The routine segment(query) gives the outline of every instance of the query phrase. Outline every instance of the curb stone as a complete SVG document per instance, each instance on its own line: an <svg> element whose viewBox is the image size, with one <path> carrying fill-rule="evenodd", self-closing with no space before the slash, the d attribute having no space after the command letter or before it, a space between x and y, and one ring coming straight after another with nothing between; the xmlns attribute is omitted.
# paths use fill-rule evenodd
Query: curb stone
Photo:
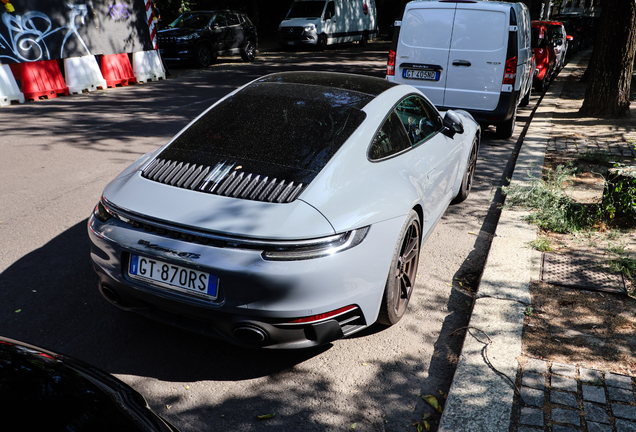
<svg viewBox="0 0 636 432"><path fill-rule="evenodd" d="M539 279L541 253L528 248L526 243L536 238L537 230L522 220L527 212L505 208L501 213L476 297L463 347L438 430L442 432L465 430L473 431L508 432L510 428L514 396L514 388L511 382L499 373L507 375L509 379L515 380L519 366L517 358L521 355L523 325L525 307L531 303L529 287L530 281ZM552 117L563 88L563 81L554 80L535 111L518 156L511 183L529 184L532 180L532 170L541 170L543 164L552 125ZM571 63L578 63L583 58L581 53L572 59ZM538 414L533 414L532 420L537 422ZM484 331L490 338L490 345Z"/></svg>

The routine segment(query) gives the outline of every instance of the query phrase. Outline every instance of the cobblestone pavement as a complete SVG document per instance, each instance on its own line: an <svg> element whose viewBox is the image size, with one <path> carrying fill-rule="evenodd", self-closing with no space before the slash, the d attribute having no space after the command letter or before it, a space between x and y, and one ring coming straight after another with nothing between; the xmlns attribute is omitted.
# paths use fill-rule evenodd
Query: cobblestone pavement
<svg viewBox="0 0 636 432"><path fill-rule="evenodd" d="M590 50L577 65L568 65L559 75L556 79L564 81L564 86L555 110L552 121L552 128L548 142L547 153L580 153L578 154L605 152L609 155L636 158L636 103L632 103L631 116L623 119L604 119L584 117L580 117L578 113L585 96L586 83L580 81L591 54Z"/></svg>
<svg viewBox="0 0 636 432"><path fill-rule="evenodd" d="M636 381L631 377L577 366L534 359L530 359L521 370L521 382L520 393L526 406L520 407L518 432L532 432L548 430L555 432L573 432L577 431L600 432L636 432Z"/></svg>
<svg viewBox="0 0 636 432"><path fill-rule="evenodd" d="M513 421L509 432L532 432L541 431L564 432L636 432L636 379L628 376L572 365L530 358L525 365L520 365L517 377L520 393L516 395L513 410ZM556 78L564 81L564 87L553 115L546 153L565 155L604 152L610 155L636 159L636 130L635 126L636 110L632 102L632 117L618 120L579 117L578 112L585 96L585 84L579 81L589 60L591 50L578 65L570 65Z"/></svg>

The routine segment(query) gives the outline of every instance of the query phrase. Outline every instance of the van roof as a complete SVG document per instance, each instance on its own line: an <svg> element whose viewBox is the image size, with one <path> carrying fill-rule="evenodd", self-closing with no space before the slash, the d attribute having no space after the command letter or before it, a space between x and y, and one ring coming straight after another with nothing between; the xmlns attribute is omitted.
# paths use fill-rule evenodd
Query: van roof
<svg viewBox="0 0 636 432"><path fill-rule="evenodd" d="M407 3L406 7L416 7L421 6L425 4L444 3L460 3L467 4L488 5L489 8L496 9L500 9L507 10L521 3L515 3L498 1L478 0L432 0L417 0Z"/></svg>

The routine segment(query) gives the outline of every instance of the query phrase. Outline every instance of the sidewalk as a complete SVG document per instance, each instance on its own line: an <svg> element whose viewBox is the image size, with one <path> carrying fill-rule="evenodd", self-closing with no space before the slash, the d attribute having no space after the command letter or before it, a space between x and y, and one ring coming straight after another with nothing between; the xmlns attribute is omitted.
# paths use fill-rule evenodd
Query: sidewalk
<svg viewBox="0 0 636 432"><path fill-rule="evenodd" d="M526 307L531 305L530 282L540 280L541 253L530 248L527 243L536 239L537 230L522 219L528 213L517 209L503 209L500 218L476 298L458 365L440 423L439 431L480 431L515 432L548 431L560 432L581 431L636 432L636 381L633 377L562 363L522 357L522 337ZM626 136L608 121L601 126L581 123L558 112L566 107L571 111L582 103L585 94L571 92L567 82L581 74L589 61L591 50L576 55L552 83L538 106L524 138L511 183L528 184L532 179L529 174L543 166L546 152L571 154L604 151L610 154L636 157L636 131ZM524 407L514 393L517 382L524 402Z"/></svg>

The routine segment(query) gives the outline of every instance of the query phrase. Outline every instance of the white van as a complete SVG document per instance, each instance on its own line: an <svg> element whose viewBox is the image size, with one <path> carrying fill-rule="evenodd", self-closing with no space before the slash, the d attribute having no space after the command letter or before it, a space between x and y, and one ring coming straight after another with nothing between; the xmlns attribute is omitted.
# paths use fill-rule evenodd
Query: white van
<svg viewBox="0 0 636 432"><path fill-rule="evenodd" d="M278 31L279 44L283 47L299 45L312 45L323 51L327 45L348 42L359 41L361 45L365 45L367 41L377 36L377 14L374 0L295 0L292 5L286 17L279 26Z"/></svg>
<svg viewBox="0 0 636 432"><path fill-rule="evenodd" d="M395 29L387 66L387 79L417 87L440 109L463 109L471 113L483 126L496 125L497 136L508 139L513 133L518 105L527 105L530 97L534 65L533 53L530 43L530 21L528 9L523 3L515 3L467 0L441 0L437 1L413 1L406 4L402 20L395 23Z"/></svg>

